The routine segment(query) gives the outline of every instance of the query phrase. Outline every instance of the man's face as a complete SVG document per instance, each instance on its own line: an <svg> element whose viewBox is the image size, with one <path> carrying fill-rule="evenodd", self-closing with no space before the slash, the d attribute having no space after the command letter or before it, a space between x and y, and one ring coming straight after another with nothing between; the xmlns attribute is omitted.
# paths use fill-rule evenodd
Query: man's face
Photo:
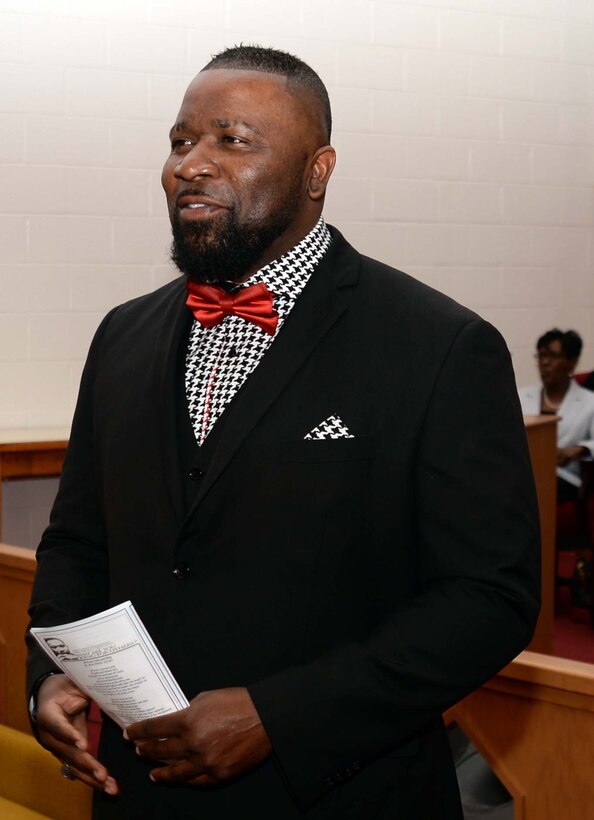
<svg viewBox="0 0 594 820"><path fill-rule="evenodd" d="M59 639L55 638L51 638L46 641L51 650L58 656L69 653L69 651L65 644Z"/></svg>
<svg viewBox="0 0 594 820"><path fill-rule="evenodd" d="M549 345L538 348L537 354L538 366L542 383L546 387L552 388L565 386L567 381L574 369L576 364L576 360L568 357L563 354L561 342L558 340L554 340Z"/></svg>
<svg viewBox="0 0 594 820"><path fill-rule="evenodd" d="M326 182L320 190L316 180L331 173L334 155L330 148L320 155L319 148L324 144L317 107L309 96L287 92L285 77L258 72L231 70L210 70L199 74L188 88L175 124L171 131L171 153L165 164L162 175L173 233L172 258L183 272L196 281L241 280L291 248L313 227L320 213Z"/></svg>

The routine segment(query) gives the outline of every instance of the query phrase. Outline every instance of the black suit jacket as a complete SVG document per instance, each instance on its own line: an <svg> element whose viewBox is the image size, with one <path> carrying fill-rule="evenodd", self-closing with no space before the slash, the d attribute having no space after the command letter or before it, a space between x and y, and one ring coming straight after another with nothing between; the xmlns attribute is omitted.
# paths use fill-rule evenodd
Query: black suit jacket
<svg viewBox="0 0 594 820"><path fill-rule="evenodd" d="M461 817L455 779L440 714L512 659L530 640L538 608L538 528L536 504L522 419L507 348L496 330L470 311L402 273L358 254L335 230L333 242L268 352L225 414L223 428L190 510L183 510L185 476L180 468L175 400L178 353L188 324L182 279L113 310L101 324L89 353L58 497L38 552L39 565L30 613L35 626L69 621L130 598L189 698L203 689L247 685L274 746L273 759L237 783L209 792L148 786L145 768L107 722L101 753L135 799L152 789L149 806L167 793L168 817L255 818L267 809L278 817L409 818L444 820ZM330 415L339 415L354 437L313 442L303 437ZM124 798L108 805L105 816L150 817L149 808L136 816ZM33 649L29 669L31 683L47 669L48 661Z"/></svg>

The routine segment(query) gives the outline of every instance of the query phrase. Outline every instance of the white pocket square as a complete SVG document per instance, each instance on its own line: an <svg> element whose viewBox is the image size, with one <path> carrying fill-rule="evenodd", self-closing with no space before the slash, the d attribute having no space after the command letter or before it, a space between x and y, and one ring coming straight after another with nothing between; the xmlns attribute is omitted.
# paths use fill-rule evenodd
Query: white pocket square
<svg viewBox="0 0 594 820"><path fill-rule="evenodd" d="M309 440L340 439L341 438L355 438L338 415L332 415L312 429L309 433L304 436L304 439Z"/></svg>

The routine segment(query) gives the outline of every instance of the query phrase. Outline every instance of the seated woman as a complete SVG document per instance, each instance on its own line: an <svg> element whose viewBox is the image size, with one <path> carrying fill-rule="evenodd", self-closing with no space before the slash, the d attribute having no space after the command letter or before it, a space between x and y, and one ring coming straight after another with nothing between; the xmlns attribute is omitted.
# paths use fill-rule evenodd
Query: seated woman
<svg viewBox="0 0 594 820"><path fill-rule="evenodd" d="M519 393L523 413L527 415L553 414L559 416L557 431L557 497L559 503L575 498L581 484L579 461L584 458L591 458L594 453L594 393L579 386L572 377L582 349L582 339L573 329L565 332L555 328L538 338L536 355L542 385L522 388Z"/></svg>

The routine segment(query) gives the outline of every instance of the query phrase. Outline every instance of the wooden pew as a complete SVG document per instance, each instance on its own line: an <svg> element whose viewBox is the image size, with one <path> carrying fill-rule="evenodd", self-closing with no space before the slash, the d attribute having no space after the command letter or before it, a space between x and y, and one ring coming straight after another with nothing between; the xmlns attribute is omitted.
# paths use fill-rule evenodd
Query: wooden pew
<svg viewBox="0 0 594 820"><path fill-rule="evenodd" d="M0 723L27 733L31 732L27 711L25 693L25 672L26 650L24 637L28 622L27 609L31 593L36 564L34 551L26 548L0 544ZM91 752L96 749L99 737L101 719L99 711L95 704L91 704L88 727Z"/></svg>
<svg viewBox="0 0 594 820"><path fill-rule="evenodd" d="M514 798L516 820L585 820L594 803L594 666L525 651L498 675L446 713L446 721L456 721L483 755ZM28 733L29 727L24 698L25 660L24 632L27 624L26 608L29 600L35 565L34 552L28 549L0 544L0 722Z"/></svg>
<svg viewBox="0 0 594 820"><path fill-rule="evenodd" d="M524 420L538 499L541 531L541 609L534 635L529 647L531 651L547 654L552 653L556 566L556 551L555 547L556 533L556 498L557 416L526 416Z"/></svg>
<svg viewBox="0 0 594 820"><path fill-rule="evenodd" d="M0 544L0 723L25 732L30 732L25 699L25 666L26 652L24 637L28 621L27 611L36 564L34 551L26 548Z"/></svg>
<svg viewBox="0 0 594 820"><path fill-rule="evenodd" d="M594 666L526 651L489 682L455 706L446 715L446 720L455 721L470 739L514 798L514 820L586 820L594 815Z"/></svg>

